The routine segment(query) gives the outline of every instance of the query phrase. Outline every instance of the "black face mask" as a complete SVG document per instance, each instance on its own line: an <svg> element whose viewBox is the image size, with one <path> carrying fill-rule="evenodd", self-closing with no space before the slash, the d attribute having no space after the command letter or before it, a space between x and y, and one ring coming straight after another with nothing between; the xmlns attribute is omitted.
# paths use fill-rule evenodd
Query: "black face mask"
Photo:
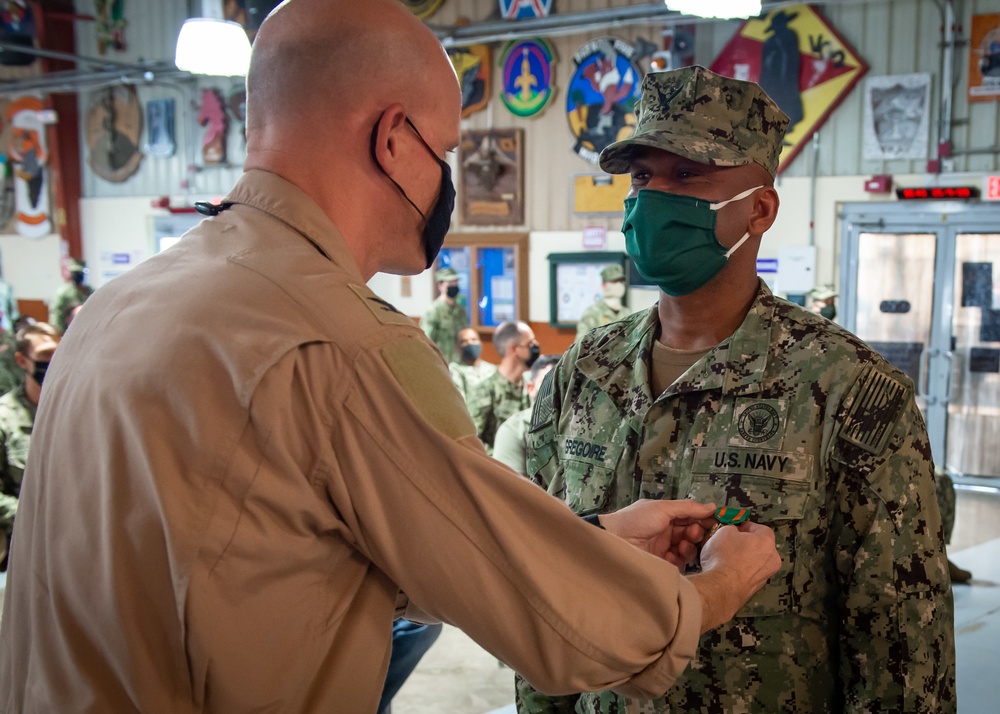
<svg viewBox="0 0 1000 714"><path fill-rule="evenodd" d="M536 344L529 345L529 356L525 363L527 368L531 368L531 367L540 356L540 346Z"/></svg>
<svg viewBox="0 0 1000 714"><path fill-rule="evenodd" d="M47 361L35 361L35 366L32 375L33 379L41 386L43 382L50 363Z"/></svg>
<svg viewBox="0 0 1000 714"><path fill-rule="evenodd" d="M446 293L447 297L453 299L457 297L460 291L459 286L455 285L447 286Z"/></svg>
<svg viewBox="0 0 1000 714"><path fill-rule="evenodd" d="M377 166L396 187L403 197L421 216L425 222L422 235L425 252L427 270L432 266L442 246L450 226L450 220L454 207L456 192L451 177L450 165L438 157L424 139L409 118L404 119L441 167L442 175L439 196L429 215L425 215L408 196L401 186L385 172L375 153L378 126L381 120L381 116L372 129L370 150L372 157Z"/></svg>
<svg viewBox="0 0 1000 714"><path fill-rule="evenodd" d="M82 272L73 272L70 277L73 283L79 286L83 284L86 275Z"/></svg>
<svg viewBox="0 0 1000 714"><path fill-rule="evenodd" d="M824 305L820 310L820 315L829 320L835 319L836 315L836 310L835 306L831 305Z"/></svg>

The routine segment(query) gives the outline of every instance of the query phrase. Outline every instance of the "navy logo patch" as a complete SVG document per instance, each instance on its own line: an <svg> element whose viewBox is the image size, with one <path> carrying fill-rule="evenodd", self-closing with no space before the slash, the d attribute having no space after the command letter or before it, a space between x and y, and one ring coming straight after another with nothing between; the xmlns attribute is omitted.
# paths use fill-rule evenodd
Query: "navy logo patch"
<svg viewBox="0 0 1000 714"><path fill-rule="evenodd" d="M767 441L777 434L780 423L779 415L775 408L765 403L756 403L747 408L740 414L737 424L737 428L741 437L748 442L756 444Z"/></svg>
<svg viewBox="0 0 1000 714"><path fill-rule="evenodd" d="M612 37L602 37L586 43L573 57L575 68L568 88L566 111L571 132L576 139L573 151L589 162L596 164L601 151L612 142L631 137L636 123L635 106L639 98L642 73L633 60L636 54L635 48L623 40Z"/></svg>

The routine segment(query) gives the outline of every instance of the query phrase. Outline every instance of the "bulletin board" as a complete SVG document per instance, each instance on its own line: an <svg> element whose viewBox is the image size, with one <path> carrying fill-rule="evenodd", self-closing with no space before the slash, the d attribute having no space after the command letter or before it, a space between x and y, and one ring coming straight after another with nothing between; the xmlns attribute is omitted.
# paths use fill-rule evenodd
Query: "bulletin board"
<svg viewBox="0 0 1000 714"><path fill-rule="evenodd" d="M600 273L607 265L616 264L626 267L626 256L624 252L602 252L554 253L548 256L550 267L550 317L549 324L554 327L570 328L575 327L585 309L594 304L601 295L601 280ZM622 303L627 305L627 291Z"/></svg>

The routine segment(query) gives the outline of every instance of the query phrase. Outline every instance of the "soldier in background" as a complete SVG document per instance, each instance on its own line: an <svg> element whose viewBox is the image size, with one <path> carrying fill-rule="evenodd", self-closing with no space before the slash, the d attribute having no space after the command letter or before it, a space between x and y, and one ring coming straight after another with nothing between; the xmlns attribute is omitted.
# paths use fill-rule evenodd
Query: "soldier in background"
<svg viewBox="0 0 1000 714"><path fill-rule="evenodd" d="M499 426L494 441L493 457L511 468L522 476L527 476L526 451L526 436L530 422L532 409L528 407L512 415ZM532 405L543 380L559 360L559 355L541 355L530 368L525 387Z"/></svg>
<svg viewBox="0 0 1000 714"><path fill-rule="evenodd" d="M751 511L752 517L774 528L783 563L780 572L726 624L704 634L692 666L663 697L634 710L646 712L956 711L953 603L928 438L910 379L852 334L798 306L774 297L755 273L761 235L773 224L779 207L773 183L787 118L757 84L722 77L697 66L645 76L634 136L605 148L599 161L607 173L631 173L632 187L625 203L625 245L640 274L661 288L658 305L593 331L574 344L541 386L527 439L530 476L582 515L620 508L639 498L690 498ZM519 713L586 711L631 711L629 701L612 691L550 698L518 682Z"/></svg>
<svg viewBox="0 0 1000 714"><path fill-rule="evenodd" d="M17 334L15 360L24 377L20 386L0 397L0 553L0 571L6 571L8 545L17 509L22 479L27 459L35 416L45 374L60 339L59 333L51 326L45 323L34 323L20 330Z"/></svg>
<svg viewBox="0 0 1000 714"><path fill-rule="evenodd" d="M820 315L831 321L835 319L837 314L835 300L838 294L832 286L826 285L814 288L810 293L811 303L811 310L815 313Z"/></svg>
<svg viewBox="0 0 1000 714"><path fill-rule="evenodd" d="M481 355L482 345L478 332L473 328L464 328L458 332L456 339L456 348L459 359L449 364L449 369L453 382L467 402L474 388L497 371L497 366L482 359Z"/></svg>
<svg viewBox="0 0 1000 714"><path fill-rule="evenodd" d="M50 323L61 333L65 332L66 324L67 306L71 304L81 305L93 294L93 289L85 283L87 270L85 262L79 259L71 258L69 262L70 279L65 282L58 290L49 306L49 313Z"/></svg>
<svg viewBox="0 0 1000 714"><path fill-rule="evenodd" d="M456 347L457 332L468 326L468 318L465 307L458 303L457 298L460 293L457 274L451 267L438 270L435 274L438 296L427 311L421 322L421 327L430 340L438 346L447 363L456 362L459 357Z"/></svg>
<svg viewBox="0 0 1000 714"><path fill-rule="evenodd" d="M576 337L578 339L594 328L604 325L621 318L627 314L622 304L626 289L624 270L621 265L613 264L605 267L600 273L602 281L601 285L602 295L598 301L584 310L578 323Z"/></svg>
<svg viewBox="0 0 1000 714"><path fill-rule="evenodd" d="M482 382L470 393L467 402L479 438L485 446L488 454L492 455L495 436L499 426L516 412L529 407L530 401L523 376L540 356L540 347L530 326L522 321L500 323L494 332L493 342L501 361L496 373Z"/></svg>

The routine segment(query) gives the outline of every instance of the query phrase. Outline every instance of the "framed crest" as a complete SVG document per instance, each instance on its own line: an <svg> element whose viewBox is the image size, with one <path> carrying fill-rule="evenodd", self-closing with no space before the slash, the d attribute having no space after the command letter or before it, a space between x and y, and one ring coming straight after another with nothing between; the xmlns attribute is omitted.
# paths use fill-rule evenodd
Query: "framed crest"
<svg viewBox="0 0 1000 714"><path fill-rule="evenodd" d="M459 147L459 171L461 179L460 219L463 225L490 225L515 226L524 224L523 169L523 129L509 129L481 130L463 132Z"/></svg>
<svg viewBox="0 0 1000 714"><path fill-rule="evenodd" d="M868 160L926 159L928 154L931 96L931 73L874 77L866 80L865 91L863 132L863 159Z"/></svg>

